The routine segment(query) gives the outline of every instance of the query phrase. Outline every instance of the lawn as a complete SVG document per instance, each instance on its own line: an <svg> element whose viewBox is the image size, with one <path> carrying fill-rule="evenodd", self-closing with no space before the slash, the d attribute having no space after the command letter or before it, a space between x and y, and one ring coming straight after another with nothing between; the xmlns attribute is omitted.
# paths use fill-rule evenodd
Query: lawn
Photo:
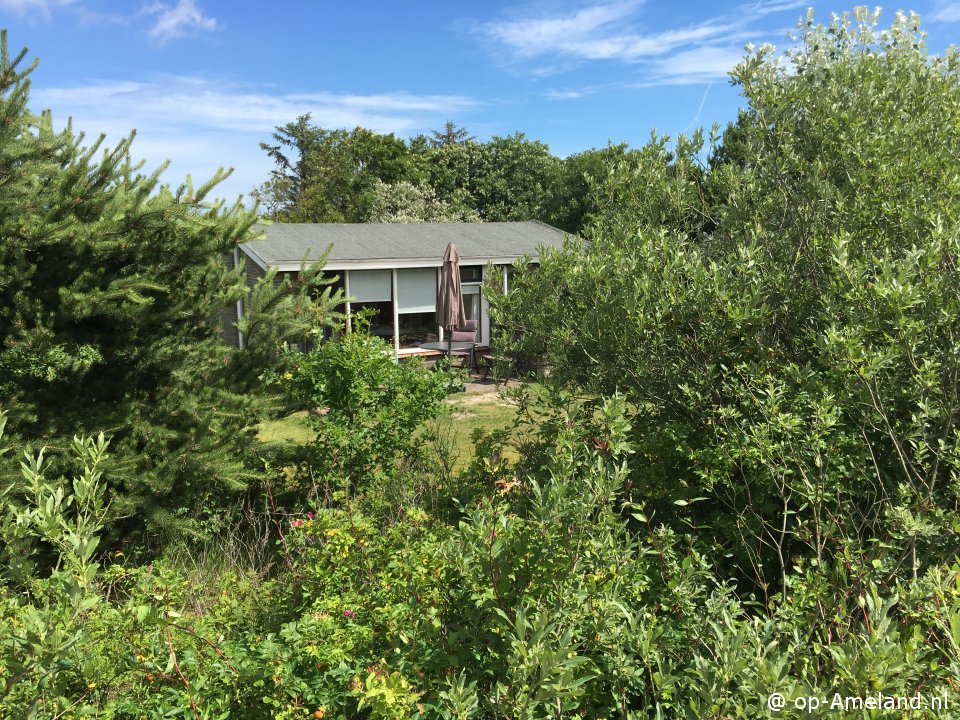
<svg viewBox="0 0 960 720"><path fill-rule="evenodd" d="M485 391L455 394L446 400L449 411L442 414L426 434L442 438L444 445L450 448L449 452L455 458L454 467L462 470L470 461L473 451L472 434L475 429L490 431L507 428L516 417L516 409L514 405L500 397L497 392ZM298 412L284 418L262 423L259 430L259 438L265 442L308 443L315 435L307 424L307 412Z"/></svg>

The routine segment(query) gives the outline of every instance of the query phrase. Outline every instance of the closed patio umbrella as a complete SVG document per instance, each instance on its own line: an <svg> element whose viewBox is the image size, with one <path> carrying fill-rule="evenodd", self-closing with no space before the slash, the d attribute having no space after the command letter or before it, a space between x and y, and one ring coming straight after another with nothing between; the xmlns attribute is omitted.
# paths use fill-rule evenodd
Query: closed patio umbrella
<svg viewBox="0 0 960 720"><path fill-rule="evenodd" d="M449 243L444 254L440 277L436 307L438 324L447 332L448 340L448 358L450 354L452 342L452 331L463 326L466 322L460 279L459 264L459 256L454 243Z"/></svg>

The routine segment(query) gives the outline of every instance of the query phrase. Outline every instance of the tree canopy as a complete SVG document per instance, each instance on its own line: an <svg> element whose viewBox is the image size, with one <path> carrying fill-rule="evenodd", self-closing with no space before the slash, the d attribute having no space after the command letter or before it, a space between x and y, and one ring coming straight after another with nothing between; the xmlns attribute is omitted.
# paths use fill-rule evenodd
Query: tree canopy
<svg viewBox="0 0 960 720"><path fill-rule="evenodd" d="M608 160L630 156L623 145L585 153L568 162L552 155L547 145L518 133L481 142L470 136L468 130L448 121L443 130L412 138L408 144L392 135L382 135L360 127L350 130L331 130L312 126L308 115L275 130L275 144L261 144L276 165L269 179L254 192L270 219L286 222L446 222L543 220L575 233L582 228L584 218L594 210L588 176L606 177ZM404 201L409 203L407 210L399 207Z"/></svg>
<svg viewBox="0 0 960 720"><path fill-rule="evenodd" d="M222 257L250 236L255 214L238 204L231 207L207 199L225 172L196 187L189 181L175 189L159 184L162 167L147 175L129 159L132 136L105 150L102 137L90 144L70 129L56 131L50 113L36 114L28 109L30 67L20 69L26 51L9 58L4 33L0 63L0 335L0 398L22 442L62 447L72 435L104 432L113 437L108 470L114 518L159 530L202 526L200 515L215 516L224 499L244 489L249 480L258 401L256 376L270 366L277 341L304 339L330 308L328 293L315 302L309 296L320 288L319 267L305 274L295 287L288 280L275 287L273 275L249 293L241 268L228 272ZM264 320L243 353L227 347L220 338L221 310L242 300Z"/></svg>

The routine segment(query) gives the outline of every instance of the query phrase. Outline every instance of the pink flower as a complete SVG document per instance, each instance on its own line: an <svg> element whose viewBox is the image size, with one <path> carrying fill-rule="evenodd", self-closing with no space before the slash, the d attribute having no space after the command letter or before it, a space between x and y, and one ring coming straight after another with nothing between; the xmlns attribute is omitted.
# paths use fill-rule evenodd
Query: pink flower
<svg viewBox="0 0 960 720"><path fill-rule="evenodd" d="M353 611L349 608L348 608L343 611L343 615L348 618L352 617L353 615Z"/></svg>
<svg viewBox="0 0 960 720"><path fill-rule="evenodd" d="M315 515L313 512L314 511L308 511L307 514L308 519L312 521L314 519Z"/></svg>
<svg viewBox="0 0 960 720"><path fill-rule="evenodd" d="M297 528L303 526L304 522L303 520L298 519L296 520L292 520L290 524L292 528Z"/></svg>

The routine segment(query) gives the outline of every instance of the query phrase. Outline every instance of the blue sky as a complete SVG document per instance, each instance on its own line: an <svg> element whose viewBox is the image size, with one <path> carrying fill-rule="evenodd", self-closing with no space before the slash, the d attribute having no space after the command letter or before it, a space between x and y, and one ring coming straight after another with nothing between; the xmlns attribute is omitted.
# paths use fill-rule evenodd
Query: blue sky
<svg viewBox="0 0 960 720"><path fill-rule="evenodd" d="M220 165L236 169L215 194L232 200L264 181L271 165L259 146L275 128L309 111L321 127L365 127L407 138L454 120L480 139L519 131L547 143L555 154L566 155L613 141L641 145L654 129L669 135L733 119L741 102L727 75L750 43L788 47L787 35L811 6L820 22L853 7L789 0L665 2L650 0L602 0L598 2L291 2L274 4L219 0L0 0L0 27L7 27L12 51L25 46L42 62L33 76L32 109L51 109L58 123L72 116L75 128L117 139L137 128L134 154L152 169L168 158L172 164L163 179L176 185L190 172L196 181L206 180ZM917 0L901 8L921 13L932 53L954 43L960 30L960 0ZM897 7L883 13L882 24L889 24Z"/></svg>

